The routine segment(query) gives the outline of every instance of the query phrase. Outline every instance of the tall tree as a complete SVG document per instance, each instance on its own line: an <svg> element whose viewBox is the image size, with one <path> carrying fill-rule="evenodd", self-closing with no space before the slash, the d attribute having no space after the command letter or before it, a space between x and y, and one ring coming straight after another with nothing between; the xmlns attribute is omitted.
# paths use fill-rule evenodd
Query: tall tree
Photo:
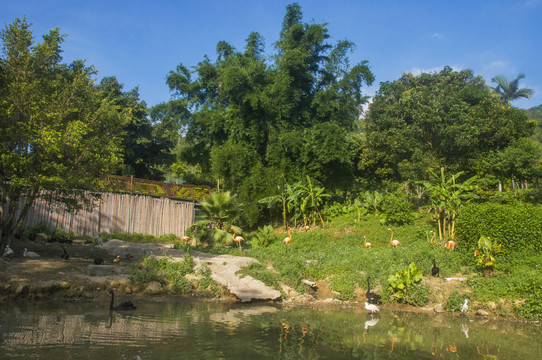
<svg viewBox="0 0 542 360"><path fill-rule="evenodd" d="M252 199L270 196L279 179L286 176L291 183L304 179L308 175L331 190L348 187L353 179L351 165L346 155L348 151L346 138L361 114L361 106L367 99L362 93L362 87L373 82L374 78L366 61L351 65L349 58L355 44L344 40L333 45L328 42L330 37L326 24L308 24L303 22L301 8L297 3L288 6L274 57L264 57L264 41L258 33L251 33L246 41L245 50L239 51L225 41L218 42L215 63L206 57L191 71L182 64L168 74L167 82L176 100L184 102L190 113L186 120L185 135L178 162L186 162L178 168L199 165L202 174L208 174L207 183L217 183L213 179L220 179L220 184L238 195L240 201L245 204L246 214L257 216L259 206Z"/></svg>
<svg viewBox="0 0 542 360"><path fill-rule="evenodd" d="M519 89L519 80L525 78L525 74L520 74L511 82L508 78L501 75L496 77L492 78L492 82L498 83L497 85L493 90L498 94L500 99L503 100L508 106L513 101L522 98L530 99L533 93L533 89L523 88Z"/></svg>
<svg viewBox="0 0 542 360"><path fill-rule="evenodd" d="M104 98L93 84L94 68L85 66L83 61L77 60L68 65L61 63L61 44L64 37L57 28L44 35L42 43L35 43L29 25L25 18L16 20L1 31L2 51L0 59L0 148L0 206L1 231L0 252L5 248L11 235L21 224L28 210L44 190L49 190L54 199L73 205L81 204L83 193L72 189L92 189L98 177L113 172L122 161L120 144L123 128L129 117L129 111L121 111L109 100Z"/></svg>

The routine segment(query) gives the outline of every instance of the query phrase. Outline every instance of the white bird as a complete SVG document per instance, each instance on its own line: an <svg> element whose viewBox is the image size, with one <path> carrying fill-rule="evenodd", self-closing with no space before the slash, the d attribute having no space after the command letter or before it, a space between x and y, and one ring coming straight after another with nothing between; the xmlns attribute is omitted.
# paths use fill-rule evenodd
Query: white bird
<svg viewBox="0 0 542 360"><path fill-rule="evenodd" d="M96 236L96 240L99 246L103 245L103 242L101 238L101 234L99 231L98 234Z"/></svg>
<svg viewBox="0 0 542 360"><path fill-rule="evenodd" d="M6 246L3 256L10 256L14 254L14 251L8 246L10 245Z"/></svg>
<svg viewBox="0 0 542 360"><path fill-rule="evenodd" d="M34 252L26 250L28 249L26 247L24 250L23 256L26 257L40 257L40 255Z"/></svg>
<svg viewBox="0 0 542 360"><path fill-rule="evenodd" d="M462 303L461 309L460 309L463 315L465 315L465 314L468 310L468 301L466 298L463 304Z"/></svg>
<svg viewBox="0 0 542 360"><path fill-rule="evenodd" d="M379 312L380 310L377 305L370 304L367 302L365 302L365 309L369 310L370 311L372 312L370 313Z"/></svg>

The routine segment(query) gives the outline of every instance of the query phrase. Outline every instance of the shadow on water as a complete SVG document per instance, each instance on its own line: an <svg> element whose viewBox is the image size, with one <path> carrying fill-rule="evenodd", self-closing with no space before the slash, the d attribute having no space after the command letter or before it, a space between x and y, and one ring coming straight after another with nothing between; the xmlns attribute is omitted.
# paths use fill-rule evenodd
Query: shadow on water
<svg viewBox="0 0 542 360"><path fill-rule="evenodd" d="M184 359L220 359L243 358L283 359L538 359L541 349L542 329L537 325L515 322L443 315L438 316L422 314L385 311L372 315L362 308L321 308L300 307L286 308L272 304L170 303L140 303L136 311L114 312L90 304L54 304L19 307L11 305L0 311L0 358L51 359L63 358L78 359L163 359L180 357Z"/></svg>

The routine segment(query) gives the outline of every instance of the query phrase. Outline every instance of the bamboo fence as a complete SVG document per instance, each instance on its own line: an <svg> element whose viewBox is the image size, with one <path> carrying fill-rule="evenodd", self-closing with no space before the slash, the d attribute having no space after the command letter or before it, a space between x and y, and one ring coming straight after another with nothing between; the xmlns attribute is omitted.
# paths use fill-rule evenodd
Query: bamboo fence
<svg viewBox="0 0 542 360"><path fill-rule="evenodd" d="M138 194L101 193L90 209L84 209L77 212L69 211L62 205L54 204L45 197L38 198L23 221L23 228L40 224L44 225L51 229L59 229L81 235L95 236L98 232L135 233L150 234L156 236L173 234L181 238L193 222L194 214L194 203L175 199Z"/></svg>

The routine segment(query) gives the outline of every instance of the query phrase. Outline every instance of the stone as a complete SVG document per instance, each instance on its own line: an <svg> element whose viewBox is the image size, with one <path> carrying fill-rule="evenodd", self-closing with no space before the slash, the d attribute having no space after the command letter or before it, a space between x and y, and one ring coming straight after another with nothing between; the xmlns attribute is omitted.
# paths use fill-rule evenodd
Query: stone
<svg viewBox="0 0 542 360"><path fill-rule="evenodd" d="M488 312L482 309L477 309L476 313L477 315L486 317L490 314Z"/></svg>
<svg viewBox="0 0 542 360"><path fill-rule="evenodd" d="M438 303L440 304L436 304L433 308L433 311L436 313L444 313L445 311L442 304Z"/></svg>
<svg viewBox="0 0 542 360"><path fill-rule="evenodd" d="M148 284L145 290L145 293L150 294L158 294L162 292L162 287L160 283L156 281L153 281Z"/></svg>

